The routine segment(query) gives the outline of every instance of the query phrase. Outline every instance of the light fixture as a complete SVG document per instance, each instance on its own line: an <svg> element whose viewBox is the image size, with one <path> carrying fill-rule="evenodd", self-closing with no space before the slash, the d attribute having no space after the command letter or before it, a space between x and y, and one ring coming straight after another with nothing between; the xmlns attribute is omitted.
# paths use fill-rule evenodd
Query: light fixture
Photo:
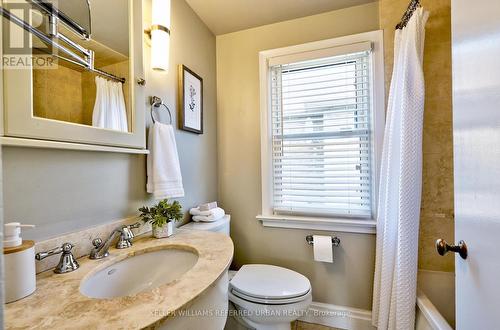
<svg viewBox="0 0 500 330"><path fill-rule="evenodd" d="M169 65L170 38L171 10L171 0L152 0L152 18L151 27L149 32L151 39L151 66L153 70L164 71L168 71Z"/></svg>

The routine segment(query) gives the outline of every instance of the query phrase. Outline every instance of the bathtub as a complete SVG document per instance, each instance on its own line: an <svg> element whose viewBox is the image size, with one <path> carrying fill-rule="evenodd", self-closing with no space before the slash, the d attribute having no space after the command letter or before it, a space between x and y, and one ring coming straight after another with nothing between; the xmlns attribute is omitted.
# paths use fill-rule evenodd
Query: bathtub
<svg viewBox="0 0 500 330"><path fill-rule="evenodd" d="M418 285L415 330L450 330L454 329L455 323L455 275L451 272L446 272L419 270L418 277Z"/></svg>

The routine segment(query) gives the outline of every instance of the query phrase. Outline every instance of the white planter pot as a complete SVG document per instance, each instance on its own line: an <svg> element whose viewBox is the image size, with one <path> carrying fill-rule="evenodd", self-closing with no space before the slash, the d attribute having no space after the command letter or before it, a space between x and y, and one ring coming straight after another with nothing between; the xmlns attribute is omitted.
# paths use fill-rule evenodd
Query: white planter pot
<svg viewBox="0 0 500 330"><path fill-rule="evenodd" d="M153 236L156 238L165 238L171 236L173 233L174 226L173 225L173 221L172 221L162 226L158 226L154 225L152 226Z"/></svg>

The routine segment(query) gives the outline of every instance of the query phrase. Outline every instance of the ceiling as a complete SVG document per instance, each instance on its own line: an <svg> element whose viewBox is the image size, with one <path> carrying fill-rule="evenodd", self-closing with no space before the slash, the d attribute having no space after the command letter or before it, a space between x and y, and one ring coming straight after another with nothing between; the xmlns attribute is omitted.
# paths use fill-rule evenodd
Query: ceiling
<svg viewBox="0 0 500 330"><path fill-rule="evenodd" d="M218 35L287 20L321 13L376 1L377 0L186 0L191 7L205 23L214 34Z"/></svg>

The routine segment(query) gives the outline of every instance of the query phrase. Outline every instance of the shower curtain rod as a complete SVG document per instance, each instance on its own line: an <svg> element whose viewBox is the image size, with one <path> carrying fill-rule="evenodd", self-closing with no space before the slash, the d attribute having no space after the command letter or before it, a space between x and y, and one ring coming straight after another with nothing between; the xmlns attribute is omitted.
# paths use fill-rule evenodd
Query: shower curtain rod
<svg viewBox="0 0 500 330"><path fill-rule="evenodd" d="M408 7L401 19L401 21L397 24L395 28L396 30L401 29L405 27L412 16L415 10L420 7L420 0L412 0L408 6Z"/></svg>
<svg viewBox="0 0 500 330"><path fill-rule="evenodd" d="M103 76L112 80L114 80L121 83L125 83L127 79L119 77L99 69L94 68L90 69L85 65L78 62L62 56L53 54L48 54L60 59L84 68L88 71Z"/></svg>
<svg viewBox="0 0 500 330"><path fill-rule="evenodd" d="M126 79L114 75L106 72L102 70L94 68L89 62L83 59L74 52L68 49L42 32L11 13L10 11L0 6L0 11L2 15L10 21L14 23L22 28L26 31L34 35L40 39L44 43L53 47L71 57L72 58L66 58L66 57L54 54L49 54L66 61L86 69L87 70L116 81L123 83L125 83ZM91 50L90 53L94 53ZM93 63L93 57L91 60Z"/></svg>
<svg viewBox="0 0 500 330"><path fill-rule="evenodd" d="M48 54L60 59L84 68L88 71L103 76L112 80L114 80L121 83L125 83L127 79L119 77L99 69L94 68L92 69L89 68L85 65L78 62L62 56L53 54ZM41 49L36 49L39 50Z"/></svg>

